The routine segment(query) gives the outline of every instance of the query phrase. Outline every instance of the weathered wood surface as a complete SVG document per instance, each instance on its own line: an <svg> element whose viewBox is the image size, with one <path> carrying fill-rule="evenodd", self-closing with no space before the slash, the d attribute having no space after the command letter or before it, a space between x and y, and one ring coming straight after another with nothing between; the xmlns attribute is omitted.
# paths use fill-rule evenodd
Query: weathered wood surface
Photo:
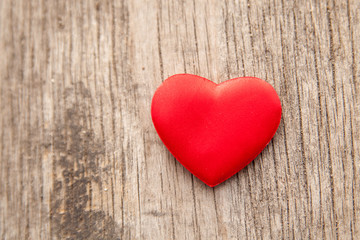
<svg viewBox="0 0 360 240"><path fill-rule="evenodd" d="M0 0L0 7L0 202L0 239L328 239L360 239L360 40L360 0L340 1L218 1L160 0L92 1ZM197 74L219 82L243 75L260 77L272 84L280 95L283 107L283 117L277 133L266 149L246 168L216 188L209 188L178 164L158 138L151 121L150 112L151 97L158 85L168 76L183 72Z"/></svg>

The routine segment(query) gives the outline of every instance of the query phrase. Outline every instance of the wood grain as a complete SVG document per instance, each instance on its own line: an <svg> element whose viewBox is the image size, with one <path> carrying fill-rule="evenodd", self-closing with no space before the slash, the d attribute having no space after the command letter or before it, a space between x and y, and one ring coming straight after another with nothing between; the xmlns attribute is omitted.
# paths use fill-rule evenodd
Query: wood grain
<svg viewBox="0 0 360 240"><path fill-rule="evenodd" d="M1 0L0 5L0 180L0 239L360 239L360 0L294 1L273 0L269 1L165 0L152 1L134 0L94 1ZM150 105L153 92L166 77L181 72L197 74L219 83L238 76L255 76L264 79L274 86L282 100L283 118L275 137L260 155L246 168L219 186L211 189L194 177L175 160L160 141L151 122Z"/></svg>

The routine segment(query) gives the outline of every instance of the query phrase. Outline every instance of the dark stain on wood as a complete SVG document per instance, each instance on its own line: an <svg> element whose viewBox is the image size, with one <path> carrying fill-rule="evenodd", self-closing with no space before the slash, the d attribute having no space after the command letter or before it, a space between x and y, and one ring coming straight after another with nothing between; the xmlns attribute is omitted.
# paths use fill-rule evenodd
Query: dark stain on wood
<svg viewBox="0 0 360 240"><path fill-rule="evenodd" d="M51 230L53 234L59 238L76 239L116 239L120 231L119 226L115 223L113 218L103 211L93 209L91 198L91 189L96 186L101 189L103 189L101 175L102 170L100 164L104 160L105 150L105 145L100 141L96 140L94 132L89 125L88 111L85 101L89 99L90 95L89 91L85 88L82 82L76 86L79 102L69 103L65 110L65 119L58 118L53 132L54 136L54 143L52 147L55 158L55 177L53 185L53 190L51 194ZM65 93L67 102L73 101L75 92L74 88L66 88Z"/></svg>

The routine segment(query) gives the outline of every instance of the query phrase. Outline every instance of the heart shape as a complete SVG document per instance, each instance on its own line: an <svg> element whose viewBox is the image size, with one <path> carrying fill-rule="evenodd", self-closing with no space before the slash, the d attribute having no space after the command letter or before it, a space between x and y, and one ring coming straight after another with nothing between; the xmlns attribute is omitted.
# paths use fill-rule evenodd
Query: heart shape
<svg viewBox="0 0 360 240"><path fill-rule="evenodd" d="M177 74L166 79L156 91L152 99L151 112L153 123L159 136L168 149L181 164L197 177L211 187L223 182L246 166L261 152L273 137L279 125L281 117L281 105L278 95L272 86L259 78L251 77L242 77L233 79L217 84L205 78L189 74Z"/></svg>

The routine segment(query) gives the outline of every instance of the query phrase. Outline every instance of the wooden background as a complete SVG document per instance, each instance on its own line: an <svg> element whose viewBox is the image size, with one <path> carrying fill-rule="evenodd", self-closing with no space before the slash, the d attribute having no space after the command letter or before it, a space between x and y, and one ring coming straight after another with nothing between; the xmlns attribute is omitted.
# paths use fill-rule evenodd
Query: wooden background
<svg viewBox="0 0 360 240"><path fill-rule="evenodd" d="M111 1L45 0L0 0L0 7L0 239L316 239L360 239L360 7L360 0L300 1L274 0L270 1L140 0ZM173 158L157 136L150 117L150 103L154 91L167 76L183 72L201 75L218 83L237 76L255 76L264 79L274 86L282 100L283 118L275 137L260 155L246 168L219 186L211 189L194 177Z"/></svg>

